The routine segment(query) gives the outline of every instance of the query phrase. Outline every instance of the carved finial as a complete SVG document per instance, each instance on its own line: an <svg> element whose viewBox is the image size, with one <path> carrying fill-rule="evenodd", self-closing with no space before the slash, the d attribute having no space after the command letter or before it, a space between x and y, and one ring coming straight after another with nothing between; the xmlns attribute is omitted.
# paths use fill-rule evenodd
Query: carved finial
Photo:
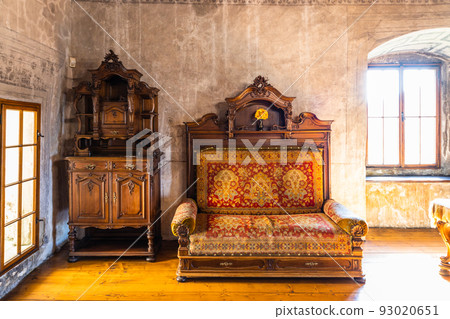
<svg viewBox="0 0 450 319"><path fill-rule="evenodd" d="M110 49L108 54L107 52L106 56L105 54L104 62L109 62L111 61L117 63L119 62L119 58L118 57L113 51L113 50Z"/></svg>
<svg viewBox="0 0 450 319"><path fill-rule="evenodd" d="M254 86L258 88L262 88L268 86L272 86L268 83L268 79L260 75L255 78L252 86Z"/></svg>
<svg viewBox="0 0 450 319"><path fill-rule="evenodd" d="M265 87L269 87L273 86L268 83L268 79L260 75L254 79L254 80L253 84L248 87L252 87L256 88L256 89L259 94L263 94L266 90L265 91Z"/></svg>

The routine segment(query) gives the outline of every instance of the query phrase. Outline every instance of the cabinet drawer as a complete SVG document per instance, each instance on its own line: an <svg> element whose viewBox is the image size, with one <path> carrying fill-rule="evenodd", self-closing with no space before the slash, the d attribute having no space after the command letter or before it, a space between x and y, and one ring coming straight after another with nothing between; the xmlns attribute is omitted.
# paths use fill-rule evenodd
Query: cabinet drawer
<svg viewBox="0 0 450 319"><path fill-rule="evenodd" d="M85 160L79 160L73 161L71 162L71 166L72 170L81 171L93 171L104 170L108 169L108 161L92 160L87 160L89 159Z"/></svg>
<svg viewBox="0 0 450 319"><path fill-rule="evenodd" d="M136 173L143 172L147 171L146 170L147 164L145 160L136 161L135 159L128 161L113 161L112 166L113 170L118 171L136 171Z"/></svg>
<svg viewBox="0 0 450 319"><path fill-rule="evenodd" d="M103 137L127 137L128 135L127 129L125 128L104 128L102 129Z"/></svg>

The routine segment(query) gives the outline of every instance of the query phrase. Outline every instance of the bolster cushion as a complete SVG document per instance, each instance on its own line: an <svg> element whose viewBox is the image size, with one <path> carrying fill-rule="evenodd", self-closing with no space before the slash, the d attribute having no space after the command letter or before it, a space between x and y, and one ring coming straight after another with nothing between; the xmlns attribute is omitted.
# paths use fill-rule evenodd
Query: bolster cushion
<svg viewBox="0 0 450 319"><path fill-rule="evenodd" d="M195 229L196 220L198 208L196 203L193 199L187 198L179 205L176 211L171 224L172 233L176 236L178 236L177 230L179 226L183 225L187 227L191 234Z"/></svg>
<svg viewBox="0 0 450 319"><path fill-rule="evenodd" d="M332 199L330 199L325 202L323 209L324 213L329 217L345 231L349 234L355 237L361 237L366 235L368 231L368 226L365 220L355 214L343 205L339 203Z"/></svg>

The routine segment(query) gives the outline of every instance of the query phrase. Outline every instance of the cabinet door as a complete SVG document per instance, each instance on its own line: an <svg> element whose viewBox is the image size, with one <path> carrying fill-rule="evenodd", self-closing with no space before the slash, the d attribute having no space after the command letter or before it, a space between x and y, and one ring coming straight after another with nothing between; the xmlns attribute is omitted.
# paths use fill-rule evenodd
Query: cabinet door
<svg viewBox="0 0 450 319"><path fill-rule="evenodd" d="M148 218L148 180L146 174L138 173L115 173L113 176L113 222L118 223L126 223L130 224L137 223L145 223Z"/></svg>
<svg viewBox="0 0 450 319"><path fill-rule="evenodd" d="M109 221L108 210L108 177L106 172L96 174L84 172L72 172L72 196L73 200L72 215L72 221L75 223L106 223Z"/></svg>

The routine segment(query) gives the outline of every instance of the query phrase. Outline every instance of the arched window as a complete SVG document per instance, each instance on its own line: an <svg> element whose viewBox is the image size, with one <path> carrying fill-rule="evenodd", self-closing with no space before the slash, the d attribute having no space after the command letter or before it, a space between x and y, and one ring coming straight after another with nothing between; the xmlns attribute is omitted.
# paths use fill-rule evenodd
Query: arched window
<svg viewBox="0 0 450 319"><path fill-rule="evenodd" d="M367 165L374 167L437 167L439 163L439 136L440 90L439 86L440 72L440 64L371 64L368 69L367 80L368 134Z"/></svg>
<svg viewBox="0 0 450 319"><path fill-rule="evenodd" d="M391 174L402 173L402 170L419 174L418 169L424 172L429 169L425 174L435 174L442 163L441 150L441 135L445 143L446 136L441 131L441 104L447 100L447 93L441 91L441 83L448 83L448 67L450 60L450 28L417 31L394 39L384 43L370 52L368 57L369 63L367 74L367 159L367 166L370 172L378 172Z"/></svg>

